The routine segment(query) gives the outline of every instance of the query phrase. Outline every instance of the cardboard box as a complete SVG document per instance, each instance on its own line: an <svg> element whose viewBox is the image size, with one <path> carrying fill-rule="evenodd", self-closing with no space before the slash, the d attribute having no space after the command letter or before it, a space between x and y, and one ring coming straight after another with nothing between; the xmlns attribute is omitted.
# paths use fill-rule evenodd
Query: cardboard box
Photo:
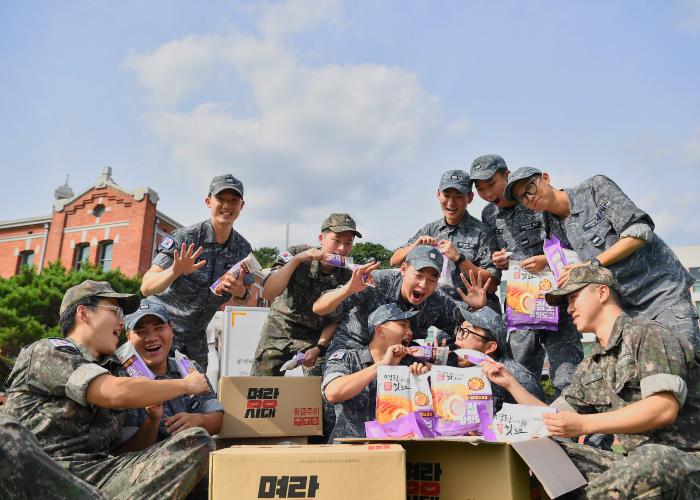
<svg viewBox="0 0 700 500"><path fill-rule="evenodd" d="M457 437L415 440L367 439L343 439L345 443L391 442L400 444L406 449L406 464L407 500L470 500L515 499L532 500L554 498L586 484L585 479L558 444L549 438L535 439L518 443L490 443L474 437Z"/></svg>
<svg viewBox="0 0 700 500"><path fill-rule="evenodd" d="M239 445L286 445L290 444L299 445L307 445L309 440L307 436L268 437L246 438L221 438L215 435L215 445L217 450Z"/></svg>
<svg viewBox="0 0 700 500"><path fill-rule="evenodd" d="M321 377L222 377L219 381L219 398L225 409L223 425L218 437L225 438L306 436L321 435L323 422L320 385Z"/></svg>
<svg viewBox="0 0 700 500"><path fill-rule="evenodd" d="M354 500L363 499L406 500L405 451L401 446L394 444L357 444L351 445L265 446L236 446L210 453L209 486L209 498L214 500L225 499L295 498L326 500Z"/></svg>

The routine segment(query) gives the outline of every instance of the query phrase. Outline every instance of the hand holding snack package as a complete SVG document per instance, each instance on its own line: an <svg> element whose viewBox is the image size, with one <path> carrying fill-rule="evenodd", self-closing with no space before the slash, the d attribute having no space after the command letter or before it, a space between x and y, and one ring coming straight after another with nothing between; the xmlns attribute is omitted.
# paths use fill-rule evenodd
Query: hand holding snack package
<svg viewBox="0 0 700 500"><path fill-rule="evenodd" d="M480 367L462 368L443 366L434 366L430 373L431 386L435 416L435 424L433 430L437 435L448 436L454 436L477 432L483 433L482 429L490 425L493 414L492 392L490 382L485 376Z"/></svg>
<svg viewBox="0 0 700 500"><path fill-rule="evenodd" d="M154 380L155 376L145 363L133 345L128 340L114 352L116 356L130 377L144 377Z"/></svg>
<svg viewBox="0 0 700 500"><path fill-rule="evenodd" d="M297 352L292 358L286 362L281 366L280 371L285 371L294 369L303 364L305 357L304 352Z"/></svg>
<svg viewBox="0 0 700 500"><path fill-rule="evenodd" d="M179 352L179 350L175 350L175 356L177 368L182 378L184 378L190 373L196 371L196 369L189 358L185 355Z"/></svg>
<svg viewBox="0 0 700 500"><path fill-rule="evenodd" d="M476 350L463 348L464 349L457 349L453 351L459 358L466 361L475 366L479 366L483 361L487 360L495 363L495 360L486 354Z"/></svg>
<svg viewBox="0 0 700 500"><path fill-rule="evenodd" d="M501 410L495 415L493 428L497 440L503 442L514 442L523 441L540 437L545 437L550 435L542 417L543 413L556 413L557 409L552 407L544 406L533 406L517 404L503 403Z"/></svg>
<svg viewBox="0 0 700 500"><path fill-rule="evenodd" d="M335 267L345 268L351 270L361 267L359 264L355 264L352 257L335 254L324 254L322 261ZM376 287L374 280L370 274L362 275L362 280L367 286Z"/></svg>
<svg viewBox="0 0 700 500"><path fill-rule="evenodd" d="M441 272L438 281L438 286L444 286L455 287L452 279L452 273L455 268L454 262L448 258L444 257Z"/></svg>
<svg viewBox="0 0 700 500"><path fill-rule="evenodd" d="M417 360L424 363L428 363L440 365L445 365L448 359L449 351L449 347L442 347L427 345L408 346L409 354Z"/></svg>
<svg viewBox="0 0 700 500"><path fill-rule="evenodd" d="M409 373L410 396L412 411L420 416L424 422L425 426L430 429L431 433L434 425L434 412L432 399L432 395L429 382L429 373L417 375Z"/></svg>
<svg viewBox="0 0 700 500"><path fill-rule="evenodd" d="M223 285L222 281L224 278L237 279L241 272L246 274L244 275L252 275L256 272L262 271L262 267L255 257L253 253L251 253L239 262L235 264L225 273L210 286L211 293L221 296L223 293Z"/></svg>
<svg viewBox="0 0 700 500"><path fill-rule="evenodd" d="M508 329L541 329L558 331L559 309L546 303L544 295L548 292L556 288L556 279L552 272L546 269L540 273L534 274L526 270L519 261L510 260L509 265L509 270L504 273L504 277L507 281L505 308L505 319Z"/></svg>
<svg viewBox="0 0 700 500"><path fill-rule="evenodd" d="M560 240L553 234L549 238L545 239L543 246L544 253L550 268L556 280L558 280L565 266L571 264L580 263L581 261L577 253L573 250L564 246Z"/></svg>
<svg viewBox="0 0 700 500"><path fill-rule="evenodd" d="M376 421L381 424L395 420L412 412L410 385L410 374L408 366L393 366L379 365L377 371Z"/></svg>

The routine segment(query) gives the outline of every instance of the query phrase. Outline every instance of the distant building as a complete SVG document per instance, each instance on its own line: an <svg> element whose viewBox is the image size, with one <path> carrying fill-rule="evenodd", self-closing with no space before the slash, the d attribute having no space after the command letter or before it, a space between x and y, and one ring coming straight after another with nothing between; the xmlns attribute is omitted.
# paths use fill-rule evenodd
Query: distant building
<svg viewBox="0 0 700 500"><path fill-rule="evenodd" d="M0 277L7 277L17 274L22 265L29 265L41 270L51 262L58 260L68 269L78 269L86 262L96 265L106 271L117 268L126 275L131 276L145 273L150 267L155 252L162 239L183 225L157 210L158 194L153 190L146 187L129 190L117 184L112 177L112 168L107 166L93 184L75 196L68 183L55 189L52 213L47 215L0 222ZM247 305L257 306L261 291L259 281L253 288Z"/></svg>
<svg viewBox="0 0 700 500"><path fill-rule="evenodd" d="M692 290L693 300L700 313L700 245L690 245L686 246L678 246L672 248L681 262L689 271L696 281Z"/></svg>

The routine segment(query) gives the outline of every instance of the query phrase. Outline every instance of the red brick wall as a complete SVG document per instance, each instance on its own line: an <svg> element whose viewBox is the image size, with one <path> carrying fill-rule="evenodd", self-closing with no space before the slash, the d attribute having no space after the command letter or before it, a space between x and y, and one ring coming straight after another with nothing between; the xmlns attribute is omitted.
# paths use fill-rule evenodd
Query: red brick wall
<svg viewBox="0 0 700 500"><path fill-rule="evenodd" d="M19 260L18 252L22 252L26 250L30 250L34 251L34 266L38 268L44 248L45 234L45 230L42 223L18 228L0 229L0 277L8 277L16 274ZM7 241L8 238L13 238L13 240Z"/></svg>

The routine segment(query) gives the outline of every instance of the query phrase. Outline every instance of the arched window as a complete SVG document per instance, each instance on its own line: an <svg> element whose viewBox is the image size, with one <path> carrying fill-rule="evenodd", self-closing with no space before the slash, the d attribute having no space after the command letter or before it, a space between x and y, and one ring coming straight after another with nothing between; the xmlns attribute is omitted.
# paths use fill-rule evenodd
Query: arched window
<svg viewBox="0 0 700 500"><path fill-rule="evenodd" d="M73 265L74 270L80 270L84 264L88 262L90 254L90 248L89 243L82 243L77 245L76 244Z"/></svg>
<svg viewBox="0 0 700 500"><path fill-rule="evenodd" d="M110 239L99 243L98 250L98 266L102 271L106 272L111 269L112 259L112 253L113 243Z"/></svg>
<svg viewBox="0 0 700 500"><path fill-rule="evenodd" d="M23 266L33 266L34 262L34 251L28 250L19 253L17 266L16 273L20 273L19 272Z"/></svg>

